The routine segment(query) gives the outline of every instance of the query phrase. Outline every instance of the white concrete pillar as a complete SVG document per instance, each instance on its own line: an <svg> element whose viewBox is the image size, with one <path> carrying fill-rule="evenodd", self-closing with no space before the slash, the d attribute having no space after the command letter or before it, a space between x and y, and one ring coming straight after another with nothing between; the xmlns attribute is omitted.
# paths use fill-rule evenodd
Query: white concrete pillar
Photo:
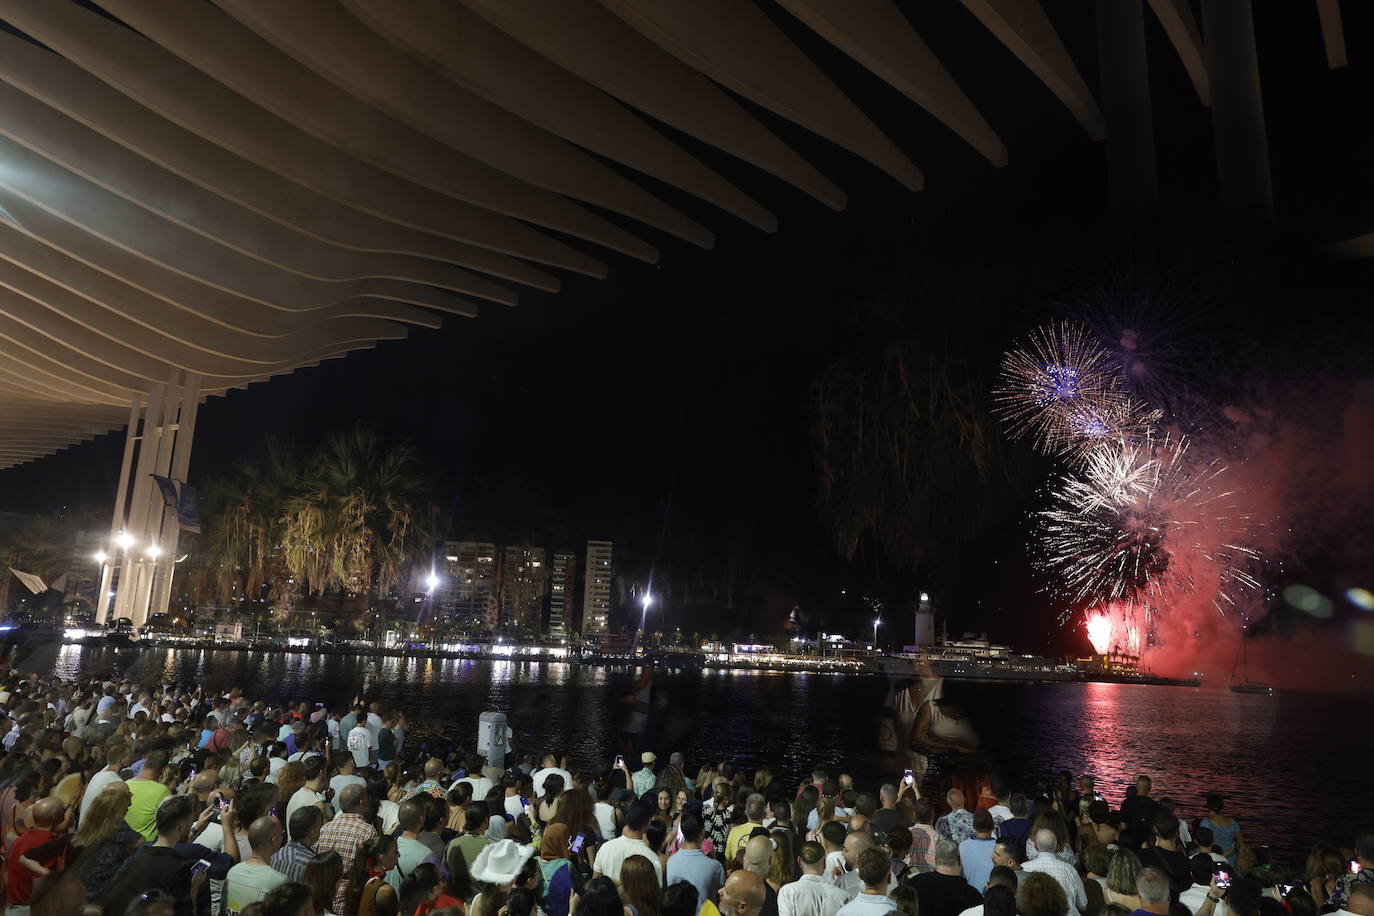
<svg viewBox="0 0 1374 916"><path fill-rule="evenodd" d="M200 397L200 375L188 372L182 388L170 472L171 479L184 486L188 472ZM168 610L178 554L180 526L178 512L175 508L166 510L161 541L166 557L159 567L159 574L150 613L164 613Z"/></svg>
<svg viewBox="0 0 1374 916"><path fill-rule="evenodd" d="M121 462L121 468L115 498L109 535L102 548L108 557L102 566L99 590L97 600L96 623L106 623L110 609L114 567L120 561L120 551L116 542L118 535L125 529L129 480L135 443L138 438L138 427L142 395L135 393L131 398L129 418L126 427L126 439Z"/></svg>
<svg viewBox="0 0 1374 916"><path fill-rule="evenodd" d="M159 568L169 562L163 541L163 533L166 510L162 491L150 477L147 493L147 508L142 540L145 550L132 614L135 628L140 626L147 620L155 582ZM173 369L168 379L158 430L157 444L151 474L162 477L168 477L175 438L175 423L182 390L178 382L181 372ZM149 556L147 552L154 544L159 549L158 557Z"/></svg>
<svg viewBox="0 0 1374 916"><path fill-rule="evenodd" d="M158 426L167 392L166 385L158 384L150 390L139 443L137 461L133 475L125 530L135 539L141 539L146 526L148 505L147 496L150 487L158 435ZM147 544L140 541L119 553L121 567L116 589L114 617L129 617L134 601L140 563L137 562Z"/></svg>

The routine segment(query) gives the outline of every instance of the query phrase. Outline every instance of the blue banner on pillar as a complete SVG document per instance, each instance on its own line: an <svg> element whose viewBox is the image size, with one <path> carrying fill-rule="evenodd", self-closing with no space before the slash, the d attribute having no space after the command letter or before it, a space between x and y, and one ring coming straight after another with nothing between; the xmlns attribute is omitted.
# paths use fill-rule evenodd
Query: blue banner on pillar
<svg viewBox="0 0 1374 916"><path fill-rule="evenodd" d="M197 489L189 484L181 484L177 509L179 525L182 530L197 534L201 532Z"/></svg>
<svg viewBox="0 0 1374 916"><path fill-rule="evenodd" d="M159 488L166 508L175 510L178 509L178 498L177 483L170 478L157 475L151 475Z"/></svg>

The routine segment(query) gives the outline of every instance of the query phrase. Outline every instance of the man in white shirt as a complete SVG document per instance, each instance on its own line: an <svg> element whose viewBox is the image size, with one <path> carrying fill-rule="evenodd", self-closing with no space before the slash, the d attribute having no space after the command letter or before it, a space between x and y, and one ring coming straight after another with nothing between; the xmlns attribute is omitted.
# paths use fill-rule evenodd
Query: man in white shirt
<svg viewBox="0 0 1374 916"><path fill-rule="evenodd" d="M835 885L824 873L826 855L822 846L815 842L808 842L802 845L798 860L802 873L798 880L784 885L778 892L777 901L779 916L834 916L848 901L847 894Z"/></svg>
<svg viewBox="0 0 1374 916"><path fill-rule="evenodd" d="M291 797L287 802L285 820L289 825L292 814L299 808L311 805L318 806L326 819L333 813L328 810L328 803L323 793L326 787L327 768L322 757L313 756L302 763L306 781Z"/></svg>
<svg viewBox="0 0 1374 916"><path fill-rule="evenodd" d="M493 786L493 781L482 774L483 758L475 754L471 754L464 760L464 765L467 775L454 781L449 787L448 791L451 792L459 783L469 783L472 787L472 798L479 801L485 799Z"/></svg>
<svg viewBox="0 0 1374 916"><path fill-rule="evenodd" d="M662 867L658 857L643 839L644 832L653 813L650 805L645 800L636 800L629 807L624 828L621 835L602 844L597 853L594 864L594 875L606 875L618 884L624 860L636 854L650 860L660 885L663 880Z"/></svg>
<svg viewBox="0 0 1374 916"><path fill-rule="evenodd" d="M99 793L112 784L118 782L123 782L119 772L132 762L132 752L126 747L121 745L112 748L107 754L107 766L92 777L82 798L79 809L79 817L84 818L92 802Z"/></svg>
<svg viewBox="0 0 1374 916"><path fill-rule="evenodd" d="M876 848L871 835L865 832L856 831L849 834L844 838L843 851L844 869L834 876L834 883L845 893L847 902L853 902L865 892L864 878L859 869L860 860L866 850ZM890 860L884 855L887 866L887 883L883 885L881 893L886 894L895 884L895 879L892 873Z"/></svg>
<svg viewBox="0 0 1374 916"><path fill-rule="evenodd" d="M897 909L896 905L887 895L892 876L890 859L883 849L871 847L866 849L859 855L857 873L863 885L863 891L838 911L837 916L881 916Z"/></svg>
<svg viewBox="0 0 1374 916"><path fill-rule="evenodd" d="M556 755L551 752L544 755L542 767L532 774L534 798L542 799L544 794L544 781L551 775L558 775L562 777L565 790L573 787L573 778L571 773L558 766L558 760Z"/></svg>
<svg viewBox="0 0 1374 916"><path fill-rule="evenodd" d="M995 823L999 824L1003 821L1012 819L1013 815L1009 806L1010 790L1005 780L995 774L989 778L989 785L993 794L997 800L996 804L987 809L994 819Z"/></svg>
<svg viewBox="0 0 1374 916"><path fill-rule="evenodd" d="M330 779L329 786L333 791L333 798L339 798L347 785L354 784L365 786L365 780L356 775L356 763L351 753L345 750L334 753L333 758L334 767L338 770L337 774Z"/></svg>
<svg viewBox="0 0 1374 916"><path fill-rule="evenodd" d="M1055 855L1058 849L1057 839L1053 831L1046 829L1037 830L1034 839L1039 854L1023 864L1022 870L1026 872L1040 872L1048 874L1058 882L1064 890L1067 898L1066 916L1078 916L1088 905L1087 895L1081 879L1074 867Z"/></svg>
<svg viewBox="0 0 1374 916"><path fill-rule="evenodd" d="M347 747L354 759L356 766L360 768L367 767L372 761L374 754L375 742L372 738L371 733L364 722L359 722L349 732L347 738Z"/></svg>
<svg viewBox="0 0 1374 916"><path fill-rule="evenodd" d="M1180 893L1179 902L1195 915L1203 906L1211 892L1211 883L1215 866L1213 858L1208 853L1199 853L1189 858L1192 886ZM1213 916L1227 916L1229 908L1223 899L1221 902L1214 902Z"/></svg>

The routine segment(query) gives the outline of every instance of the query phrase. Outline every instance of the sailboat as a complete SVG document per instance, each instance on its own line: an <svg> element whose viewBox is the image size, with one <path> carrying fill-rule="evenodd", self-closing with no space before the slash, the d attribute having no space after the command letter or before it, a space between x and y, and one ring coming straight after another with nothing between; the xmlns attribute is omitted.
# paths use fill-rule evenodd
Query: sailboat
<svg viewBox="0 0 1374 916"><path fill-rule="evenodd" d="M1247 638L1242 634L1240 651L1230 679L1229 690L1236 693L1267 694L1273 694L1273 687L1265 683L1249 680L1248 671ZM1235 676L1237 667L1241 667L1244 680L1238 683Z"/></svg>

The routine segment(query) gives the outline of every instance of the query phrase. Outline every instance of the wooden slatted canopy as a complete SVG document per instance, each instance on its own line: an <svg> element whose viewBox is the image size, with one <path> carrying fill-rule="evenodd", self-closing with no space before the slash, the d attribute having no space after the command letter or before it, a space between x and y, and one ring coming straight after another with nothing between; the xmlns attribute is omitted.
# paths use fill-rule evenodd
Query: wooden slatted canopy
<svg viewBox="0 0 1374 916"><path fill-rule="evenodd" d="M440 323L442 316L477 316L480 302L514 306L521 286L554 292L563 272L602 278L608 251L652 263L659 255L644 229L709 249L714 231L648 189L662 186L712 205L703 212L774 232L775 214L672 138L675 131L758 169L833 209L844 208L845 193L763 123L738 97L872 163L910 191L923 187L923 171L778 26L789 15L925 110L993 167L1007 163L1007 146L893 0L775 0L654 0L0 0L0 309L0 468L27 461L123 426L132 404L179 372L209 397ZM1038 0L960 0L966 15L1022 64L1021 78L1040 80L1095 140L1111 126ZM1148 0L1205 106L1213 103L1198 24L1185 0ZM1316 0L1332 67L1345 62L1337 4Z"/></svg>

